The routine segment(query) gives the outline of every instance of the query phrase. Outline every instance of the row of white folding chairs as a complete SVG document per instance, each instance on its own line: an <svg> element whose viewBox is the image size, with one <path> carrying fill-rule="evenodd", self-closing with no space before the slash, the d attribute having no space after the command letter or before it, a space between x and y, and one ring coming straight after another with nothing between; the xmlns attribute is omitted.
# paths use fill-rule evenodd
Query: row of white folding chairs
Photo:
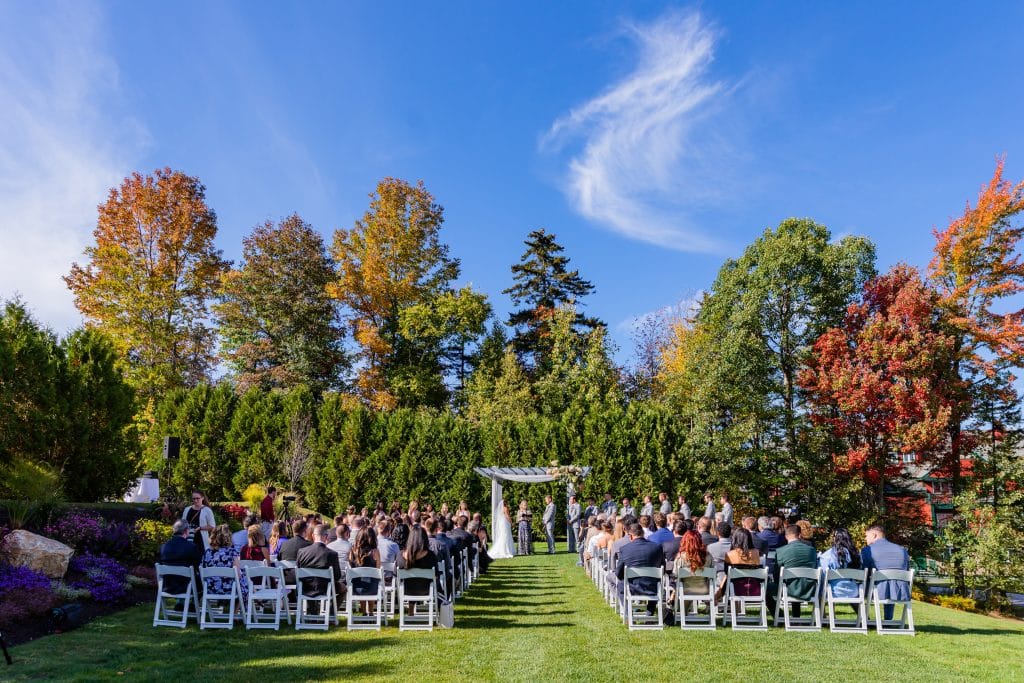
<svg viewBox="0 0 1024 683"><path fill-rule="evenodd" d="M782 623L786 630L818 630L822 629L823 609L827 604L829 629L834 632L868 633L868 606L873 604L876 630L879 634L915 634L912 602L880 598L879 589L881 582L897 581L913 586L914 570L861 570L853 569L823 570L811 568L782 568L776 596L776 608L772 619L775 625ZM715 599L718 576L714 569L703 569L696 572L681 569L676 576L674 605L681 629L714 629L720 614L723 625L730 624L734 630L767 630L768 569L741 569L730 566L726 590L721 601ZM631 630L663 628L663 606L668 584L663 568L626 568L624 573L623 600L620 605L606 578L612 558L599 548L591 560L591 577ZM807 602L790 595L787 582L796 578L816 581L815 598ZM628 578L657 578L657 596L632 594ZM849 580L857 587L857 597L839 597L834 594L832 581ZM737 595L734 580L750 579L758 582L759 590L757 596ZM707 591L695 594L684 591L683 580L688 578L703 578ZM813 609L810 617L791 617L790 608L795 604L805 605ZM855 620L836 618L836 606L847 605L854 610ZM882 612L887 605L902 609L898 619L883 619ZM647 614L648 603L657 600L657 614ZM707 605L707 616L700 617L697 606ZM756 615L749 615L750 607L757 610ZM687 612L687 605L693 606L693 612Z"/></svg>
<svg viewBox="0 0 1024 683"><path fill-rule="evenodd" d="M157 564L157 593L153 625L186 628L192 609L201 629L234 627L237 604L246 628L279 628L282 613L290 625L294 614L296 629L328 629L332 615L335 623L339 624L340 614L332 569L297 568L294 562L279 561L274 568L250 562L243 570L249 598L243 602L240 578L233 567L200 567L200 581L219 578L230 586L227 592L204 591L200 600L192 568ZM344 572L346 584L345 613L348 629L379 629L386 616L387 607L385 569L348 567ZM400 630L431 629L436 621L436 599L438 595L433 569L397 569L393 583L393 609L400 613ZM404 580L431 578L426 596L406 593ZM358 579L377 580L377 591L368 595L354 595L353 582ZM305 592L303 579L321 579L327 583L323 595L312 596ZM167 577L177 577L185 586L184 592L171 592L164 586ZM356 603L374 605L369 614L356 614ZM295 571L295 584L285 584L284 569ZM288 595L296 592L294 610L289 604ZM316 604L316 615L308 608ZM405 614L408 607L413 614Z"/></svg>

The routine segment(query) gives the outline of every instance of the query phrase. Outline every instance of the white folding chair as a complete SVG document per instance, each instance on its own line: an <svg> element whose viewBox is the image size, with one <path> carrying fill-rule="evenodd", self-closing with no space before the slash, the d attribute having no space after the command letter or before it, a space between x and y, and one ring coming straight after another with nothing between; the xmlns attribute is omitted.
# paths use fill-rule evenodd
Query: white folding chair
<svg viewBox="0 0 1024 683"><path fill-rule="evenodd" d="M704 568L694 572L686 568L681 568L676 571L676 578L675 603L681 629L686 630L715 630L717 617L715 594L715 585L716 573L713 568ZM702 593L684 593L683 582L687 578L705 578L706 592ZM708 614L706 619L699 615L699 605L703 603L707 604ZM686 607L687 602L694 604L694 613L688 617Z"/></svg>
<svg viewBox="0 0 1024 683"><path fill-rule="evenodd" d="M820 591L821 587L821 570L817 568L803 568L781 567L777 591L775 611L773 617L773 625L778 626L780 622L780 611L782 612L785 631L821 631ZM815 584L813 600L804 600L790 595L787 581L796 579L814 580ZM790 607L794 605L809 605L812 609L810 617L792 617Z"/></svg>
<svg viewBox="0 0 1024 683"><path fill-rule="evenodd" d="M905 600L883 599L879 598L879 584L884 581L896 581L908 583L908 595L910 594L915 570L875 569L871 573L869 594L874 605L876 632L880 635L915 635L911 598ZM896 619L883 620L882 609L886 605L893 605L895 610L897 606L902 606L900 618Z"/></svg>
<svg viewBox="0 0 1024 683"><path fill-rule="evenodd" d="M828 606L828 615L829 631L837 633L853 633L866 634L868 628L867 605L867 570L861 569L830 569L826 571L825 582L825 599ZM833 593L831 582L837 580L856 581L858 592L857 597L836 597ZM856 619L837 619L836 614L836 605L848 605L854 609Z"/></svg>
<svg viewBox="0 0 1024 683"><path fill-rule="evenodd" d="M338 609L333 570L329 568L320 569L308 568L297 568L295 571L297 592L295 630L311 629L328 631L332 614L337 624L337 613ZM326 579L326 588L323 595L313 596L307 594L303 579ZM308 611L309 604L315 604L319 606L319 614L311 615Z"/></svg>
<svg viewBox="0 0 1024 683"><path fill-rule="evenodd" d="M155 564L157 579L157 594L153 622L153 626L170 626L185 628L188 622L190 607L194 607L194 614L198 620L200 612L198 593L192 568L160 564ZM173 593L166 591L164 581L165 577L179 577L187 580L186 588L183 593ZM180 610L168 607L167 600L179 601L181 606Z"/></svg>
<svg viewBox="0 0 1024 683"><path fill-rule="evenodd" d="M294 579L294 570L297 569L297 561L281 560L280 559L275 562L275 566L281 568L284 575L288 569L292 570ZM297 615L297 601L286 600L286 608L288 612L289 622L291 617ZM286 580L283 587L287 595L296 594L297 588L294 582L289 584Z"/></svg>
<svg viewBox="0 0 1024 683"><path fill-rule="evenodd" d="M346 574L346 594L345 609L347 625L347 630L381 630L384 611L384 594L383 581L380 569L373 567L350 567ZM356 579L377 579L377 592L370 594L355 595L353 583ZM362 603L373 604L372 614L359 616L356 612L356 603Z"/></svg>
<svg viewBox="0 0 1024 683"><path fill-rule="evenodd" d="M291 625L291 620L287 597L288 592L285 586L283 570L279 567L249 566L244 573L248 584L248 595L245 616L246 629L270 629L279 630L282 610ZM274 606L272 613L266 608L267 604Z"/></svg>
<svg viewBox="0 0 1024 683"><path fill-rule="evenodd" d="M200 619L200 629L215 628L233 629L236 603L240 608L242 602L241 595L240 583L236 570L232 567L200 567L200 577L206 589L203 594L201 602ZM229 589L227 593L215 593L210 588L210 584L205 580L217 578L229 580ZM228 602L227 610L216 611L211 607L214 602L219 603ZM217 616L224 616L222 621Z"/></svg>
<svg viewBox="0 0 1024 683"><path fill-rule="evenodd" d="M381 567L381 571L383 578L385 602L385 620L394 616L396 607L397 579L396 574L397 564L394 562L382 562Z"/></svg>
<svg viewBox="0 0 1024 683"><path fill-rule="evenodd" d="M623 607L625 620L629 630L661 630L664 624L663 615L662 567L626 567L624 572L623 585L624 592ZM655 595L635 594L631 590L629 580L637 578L651 578L656 579ZM657 601L656 615L648 615L648 602ZM640 610L635 609L639 606Z"/></svg>
<svg viewBox="0 0 1024 683"><path fill-rule="evenodd" d="M435 619L436 598L435 591L435 577L433 569L398 569L397 574L398 608L399 614L399 631L410 630L433 630ZM406 579L425 579L429 581L427 595L409 595L404 588ZM417 613L416 607L421 605L426 607L426 613ZM412 613L407 615L407 609Z"/></svg>
<svg viewBox="0 0 1024 683"><path fill-rule="evenodd" d="M445 561L439 558L436 569L437 577L437 592L439 599L449 600L447 584L447 565Z"/></svg>
<svg viewBox="0 0 1024 683"><path fill-rule="evenodd" d="M742 569L734 567L728 567L725 596L728 607L728 616L732 630L767 630L767 605L766 601L767 585L767 570L763 568L757 569ZM740 596L735 594L734 587L734 579L757 579L760 584L759 596ZM748 615L747 611L752 606L759 609L757 616Z"/></svg>

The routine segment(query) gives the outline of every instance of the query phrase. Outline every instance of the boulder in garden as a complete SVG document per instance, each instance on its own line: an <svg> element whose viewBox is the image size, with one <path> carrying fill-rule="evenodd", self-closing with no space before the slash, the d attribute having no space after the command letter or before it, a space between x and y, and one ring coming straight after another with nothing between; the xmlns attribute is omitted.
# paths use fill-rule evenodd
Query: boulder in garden
<svg viewBox="0 0 1024 683"><path fill-rule="evenodd" d="M42 573L51 578L58 579L63 577L67 570L70 559L74 553L74 549L58 541L51 539L23 530L15 530L4 539L3 556L8 563L19 566L25 566Z"/></svg>

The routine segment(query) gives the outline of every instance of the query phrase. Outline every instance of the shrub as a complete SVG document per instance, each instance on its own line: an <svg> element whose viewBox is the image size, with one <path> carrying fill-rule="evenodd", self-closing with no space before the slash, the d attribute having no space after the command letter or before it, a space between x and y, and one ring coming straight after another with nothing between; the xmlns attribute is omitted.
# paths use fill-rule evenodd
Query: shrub
<svg viewBox="0 0 1024 683"><path fill-rule="evenodd" d="M10 593L0 600L0 628L23 619L48 613L54 607L58 604L59 598L48 585L44 587L37 587L21 589Z"/></svg>
<svg viewBox="0 0 1024 683"><path fill-rule="evenodd" d="M156 586L157 582L155 567L140 565L132 568L129 573L129 579L132 577L136 577L143 580L150 586Z"/></svg>
<svg viewBox="0 0 1024 683"><path fill-rule="evenodd" d="M5 600L11 595L26 590L41 588L49 590L51 585L50 580L45 574L31 569L27 567L4 564L0 564L0 596L4 596Z"/></svg>
<svg viewBox="0 0 1024 683"><path fill-rule="evenodd" d="M127 592L127 586L126 581L127 571L125 567L114 559L86 552L71 559L70 570L83 576L72 582L71 586L75 588L83 588L89 590L94 600L98 602L115 602L124 598Z"/></svg>
<svg viewBox="0 0 1024 683"><path fill-rule="evenodd" d="M154 584L144 577L133 574L128 574L126 577L126 584L132 588L143 588L152 586Z"/></svg>
<svg viewBox="0 0 1024 683"><path fill-rule="evenodd" d="M247 487L243 493L242 498L248 505L250 510L254 511L258 511L261 503L266 495L266 490L261 484L252 484Z"/></svg>
<svg viewBox="0 0 1024 683"><path fill-rule="evenodd" d="M90 549L104 536L106 524L101 516L90 512L72 510L53 523L46 526L43 531L43 535L69 545L79 551Z"/></svg>
<svg viewBox="0 0 1024 683"><path fill-rule="evenodd" d="M155 562L159 554L160 548L171 536L172 529L171 525L161 521L146 519L141 519L136 522L134 529L135 542L131 556L133 560L145 564L150 564Z"/></svg>
<svg viewBox="0 0 1024 683"><path fill-rule="evenodd" d="M130 557L133 553L137 540L133 525L120 522L114 522L106 524L100 537L91 549L94 553L123 558Z"/></svg>
<svg viewBox="0 0 1024 683"><path fill-rule="evenodd" d="M246 516L250 514L249 510L243 506L235 503L227 503L221 507L221 511L235 521L240 522L244 520Z"/></svg>
<svg viewBox="0 0 1024 683"><path fill-rule="evenodd" d="M936 601L940 606L958 610L972 612L977 610L976 602L973 598L962 596L946 595L936 597Z"/></svg>

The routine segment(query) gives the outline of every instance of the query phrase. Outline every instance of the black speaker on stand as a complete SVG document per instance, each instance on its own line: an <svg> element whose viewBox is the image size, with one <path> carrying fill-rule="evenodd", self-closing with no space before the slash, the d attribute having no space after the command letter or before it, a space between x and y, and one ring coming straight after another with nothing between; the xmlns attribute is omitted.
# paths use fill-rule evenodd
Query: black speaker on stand
<svg viewBox="0 0 1024 683"><path fill-rule="evenodd" d="M165 436L163 442L163 456L164 460L168 460L177 459L180 454L180 438L175 436Z"/></svg>

